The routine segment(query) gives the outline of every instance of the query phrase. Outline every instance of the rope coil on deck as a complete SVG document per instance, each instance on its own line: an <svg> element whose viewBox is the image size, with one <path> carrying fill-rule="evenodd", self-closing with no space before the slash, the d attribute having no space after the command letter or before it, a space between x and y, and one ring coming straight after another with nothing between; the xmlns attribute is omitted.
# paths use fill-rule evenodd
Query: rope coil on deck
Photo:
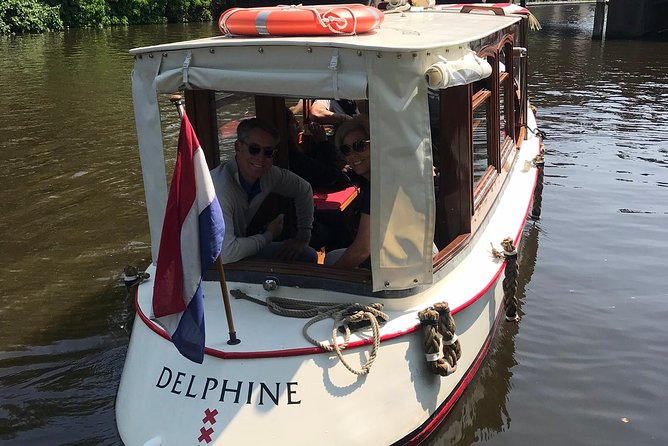
<svg viewBox="0 0 668 446"><path fill-rule="evenodd" d="M379 318L382 323L389 321L389 316L382 311L383 305L379 303L368 305L356 303L342 303L307 301L269 296L265 301L250 296L237 289L229 291L236 299L244 299L268 307L269 311L280 316L298 318L311 318L302 329L303 335L310 343L327 351L334 351L341 362L349 371L360 376L368 374L376 358L380 344L380 329ZM372 331L372 345L368 360L358 369L353 368L343 357L342 352L349 343L351 332L370 326ZM316 340L308 334L309 327L318 322L329 318L333 319L332 338L330 344ZM337 333L340 326L343 330L344 340L340 345L337 341Z"/></svg>

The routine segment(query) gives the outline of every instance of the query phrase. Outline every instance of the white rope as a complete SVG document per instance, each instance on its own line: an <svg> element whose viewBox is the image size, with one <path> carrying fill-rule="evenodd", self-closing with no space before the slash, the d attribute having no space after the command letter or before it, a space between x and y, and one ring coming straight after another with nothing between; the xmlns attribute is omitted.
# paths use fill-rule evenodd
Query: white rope
<svg viewBox="0 0 668 446"><path fill-rule="evenodd" d="M224 34L228 35L232 35L232 34L226 24L226 23L228 19L232 14L238 10L238 8L233 8L229 10L219 19L219 28Z"/></svg>
<svg viewBox="0 0 668 446"><path fill-rule="evenodd" d="M448 341L443 341L443 345L447 346L452 345L456 343L458 339L458 336L455 334L453 334L452 338Z"/></svg>
<svg viewBox="0 0 668 446"><path fill-rule="evenodd" d="M443 352L439 350L438 352L429 354L430 353L425 353L425 358L427 362L434 362L444 358Z"/></svg>
<svg viewBox="0 0 668 446"><path fill-rule="evenodd" d="M343 9L350 13L353 19L353 27L351 32L340 31L346 28L348 21L346 18L337 16L333 17L324 17L328 14L332 12L335 8L330 8L321 14L315 7L306 7L302 6L300 9L312 10L319 24L328 29L334 34L351 35L355 35L357 27L357 18L351 8L342 6L336 8ZM339 29L334 29L333 26L335 26Z"/></svg>

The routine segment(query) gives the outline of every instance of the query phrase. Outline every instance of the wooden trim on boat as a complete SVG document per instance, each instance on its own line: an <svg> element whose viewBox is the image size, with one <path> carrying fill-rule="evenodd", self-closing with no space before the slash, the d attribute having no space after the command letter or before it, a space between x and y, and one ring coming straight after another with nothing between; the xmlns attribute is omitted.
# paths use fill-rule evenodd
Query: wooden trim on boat
<svg viewBox="0 0 668 446"><path fill-rule="evenodd" d="M473 234L481 226L485 218L493 206L497 197L504 185L507 177L514 162L517 152L512 150L509 151L501 168L501 171L496 174L493 182L491 182L491 186L480 195L480 200L476 202L476 210L472 220L472 228Z"/></svg>
<svg viewBox="0 0 668 446"><path fill-rule="evenodd" d="M472 110L474 111L478 108L487 100L491 97L491 91L490 91L486 89L483 89L477 92L476 92L472 100Z"/></svg>
<svg viewBox="0 0 668 446"><path fill-rule="evenodd" d="M226 271L238 271L264 273L269 275L274 274L302 276L311 276L315 275L327 279L344 281L362 283L371 283L371 271L366 269L359 268L351 269L346 269L336 268L315 264L302 263L244 259L236 262L225 265Z"/></svg>
<svg viewBox="0 0 668 446"><path fill-rule="evenodd" d="M519 131L518 133L518 137L515 144L516 144L516 149L521 149L522 144L526 137L526 128L522 127Z"/></svg>
<svg viewBox="0 0 668 446"><path fill-rule="evenodd" d="M458 236L436 255L433 262L433 268L435 272L447 264L451 259L465 248L468 244L472 235L468 233L466 234L462 234Z"/></svg>
<svg viewBox="0 0 668 446"><path fill-rule="evenodd" d="M490 165L474 188L474 213L477 211L481 203L486 197L489 191L493 189L493 186L496 181L498 177L497 173L497 169L494 165Z"/></svg>
<svg viewBox="0 0 668 446"><path fill-rule="evenodd" d="M212 90L185 90L185 106L188 117L194 129L201 147L205 155L206 162L211 170L220 164L220 157L216 111L216 105L215 92Z"/></svg>
<svg viewBox="0 0 668 446"><path fill-rule="evenodd" d="M506 136L501 146L501 163L499 167L499 172L500 172L507 160L509 155L513 150L516 146L515 142L510 136Z"/></svg>
<svg viewBox="0 0 668 446"><path fill-rule="evenodd" d="M454 240L461 234L470 233L470 217L473 213L472 164L473 149L472 144L472 116L471 112L472 96L472 86L470 84L441 90L440 95L441 136L438 153L439 187L437 200L436 215L435 243L440 247L450 244Z"/></svg>

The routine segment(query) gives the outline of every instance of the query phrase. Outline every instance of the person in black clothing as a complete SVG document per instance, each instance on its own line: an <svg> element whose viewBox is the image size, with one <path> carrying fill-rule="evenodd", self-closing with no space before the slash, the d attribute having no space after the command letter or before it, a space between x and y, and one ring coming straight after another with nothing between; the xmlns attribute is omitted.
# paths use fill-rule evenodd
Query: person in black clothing
<svg viewBox="0 0 668 446"><path fill-rule="evenodd" d="M300 144L299 124L291 110L286 108L286 118L288 129L289 166L290 170L309 182L314 189L324 189L330 191L342 190L353 185L346 171L346 161L335 148L333 143L328 140L323 126L317 123L309 123L305 125ZM317 250L324 248L331 250L347 246L353 241L352 225L349 219L349 215L338 211L328 210L320 211L316 209L310 246Z"/></svg>
<svg viewBox="0 0 668 446"><path fill-rule="evenodd" d="M309 144L299 144L299 124L290 109L286 109L286 118L288 125L288 136L289 164L290 170L303 178L316 188L323 188L339 190L349 186L351 182L344 171L345 160L339 156L332 143L328 141L325 131L320 124L310 123L305 126L304 134L308 136Z"/></svg>
<svg viewBox="0 0 668 446"><path fill-rule="evenodd" d="M324 260L327 265L344 268L369 267L370 251L370 184L371 168L370 147L371 143L368 118L363 115L359 115L343 123L339 128L335 136L335 144L356 175L360 177L361 200L360 217L355 237L351 244L346 249L339 249L329 252Z"/></svg>

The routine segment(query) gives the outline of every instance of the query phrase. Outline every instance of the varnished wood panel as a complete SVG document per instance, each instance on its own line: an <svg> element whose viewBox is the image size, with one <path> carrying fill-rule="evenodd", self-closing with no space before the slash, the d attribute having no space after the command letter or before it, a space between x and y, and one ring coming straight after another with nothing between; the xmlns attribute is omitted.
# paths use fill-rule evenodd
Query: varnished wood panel
<svg viewBox="0 0 668 446"><path fill-rule="evenodd" d="M438 166L440 173L436 221L435 242L439 248L444 247L449 244L460 235L470 232L473 209L472 168L473 159L472 136L472 87L471 84L440 90L441 141L439 145Z"/></svg>
<svg viewBox="0 0 668 446"><path fill-rule="evenodd" d="M186 112L196 134L205 155L206 161L210 169L216 167L220 162L216 108L215 92L211 90L185 90Z"/></svg>

